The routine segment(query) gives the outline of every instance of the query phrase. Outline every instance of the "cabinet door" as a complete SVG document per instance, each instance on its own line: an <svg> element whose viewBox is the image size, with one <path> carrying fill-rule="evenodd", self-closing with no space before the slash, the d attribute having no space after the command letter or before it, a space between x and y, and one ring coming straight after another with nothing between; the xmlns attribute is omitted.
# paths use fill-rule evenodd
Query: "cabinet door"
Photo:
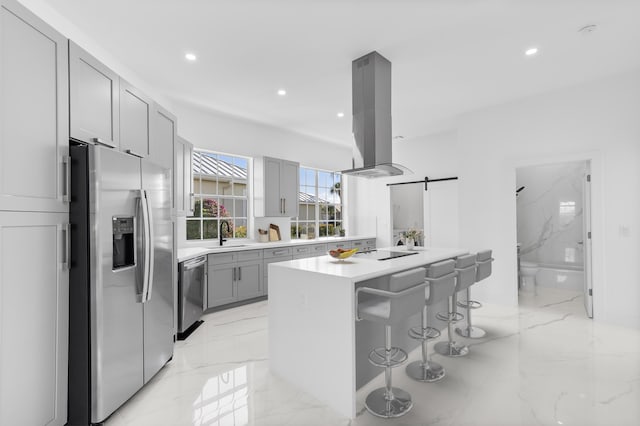
<svg viewBox="0 0 640 426"><path fill-rule="evenodd" d="M99 143L113 147L119 147L119 76L77 45L70 41L69 46L70 126L70 137L88 143Z"/></svg>
<svg viewBox="0 0 640 426"><path fill-rule="evenodd" d="M284 216L283 205L283 200L281 194L280 187L282 179L282 160L265 157L264 160L264 168L265 178L264 183L265 187L264 192L265 198L264 196L265 210L264 215L268 217Z"/></svg>
<svg viewBox="0 0 640 426"><path fill-rule="evenodd" d="M262 279L262 261L258 262L248 262L238 263L237 267L236 280L238 300L243 300L261 296L263 294L261 285Z"/></svg>
<svg viewBox="0 0 640 426"><path fill-rule="evenodd" d="M67 39L58 33L15 1L0 0L0 210L68 212L68 165L68 102Z"/></svg>
<svg viewBox="0 0 640 426"><path fill-rule="evenodd" d="M174 205L177 215L182 216L184 215L184 197L185 177L184 168L185 160L184 156L185 148L185 143L184 139L177 137L174 152L175 159L174 176Z"/></svg>
<svg viewBox="0 0 640 426"><path fill-rule="evenodd" d="M193 215L194 206L193 187L193 145L184 139L179 137L176 142L175 157L176 167L175 165L176 187L175 191L176 205L176 211L179 216L189 216Z"/></svg>
<svg viewBox="0 0 640 426"><path fill-rule="evenodd" d="M298 217L298 204L299 182L299 164L291 161L282 160L282 166L280 188L280 193L283 200L283 212L282 216L289 217Z"/></svg>
<svg viewBox="0 0 640 426"><path fill-rule="evenodd" d="M213 266L209 265L208 274L208 281L207 285L208 293L207 298L208 302L207 305L209 308L222 305L233 302L237 300L237 294L235 290L235 281L237 272L235 264L226 264Z"/></svg>
<svg viewBox="0 0 640 426"><path fill-rule="evenodd" d="M151 123L151 133L150 152L149 157L154 163L168 169L174 169L174 151L176 142L177 120L175 116L154 102Z"/></svg>
<svg viewBox="0 0 640 426"><path fill-rule="evenodd" d="M125 152L129 153L142 158L149 156L150 152L150 131L151 109L151 99L125 81L120 78L120 102L119 106L120 110L119 125L120 149Z"/></svg>
<svg viewBox="0 0 640 426"><path fill-rule="evenodd" d="M56 213L0 212L0 308L0 425L65 425L67 418L68 318L69 277L66 265L68 249L67 213Z"/></svg>

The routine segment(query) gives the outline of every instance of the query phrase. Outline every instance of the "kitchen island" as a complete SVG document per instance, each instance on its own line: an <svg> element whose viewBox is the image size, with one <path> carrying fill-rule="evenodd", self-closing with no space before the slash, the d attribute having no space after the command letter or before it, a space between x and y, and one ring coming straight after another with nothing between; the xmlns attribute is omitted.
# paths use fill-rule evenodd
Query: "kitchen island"
<svg viewBox="0 0 640 426"><path fill-rule="evenodd" d="M392 274L466 254L468 250L445 248L417 248L416 254L385 260L378 260L366 254L354 256L344 261L338 261L327 255L318 257L269 264L269 350L270 368L273 373L324 402L344 416L354 418L356 414L356 390L383 371L368 364L367 355L374 347L382 345L383 329L380 325L367 322L355 322L355 289L363 285L385 289ZM408 350L415 348L419 343L406 338L409 325L419 325L419 314L393 329L393 342ZM390 248L385 250L402 251L406 248Z"/></svg>

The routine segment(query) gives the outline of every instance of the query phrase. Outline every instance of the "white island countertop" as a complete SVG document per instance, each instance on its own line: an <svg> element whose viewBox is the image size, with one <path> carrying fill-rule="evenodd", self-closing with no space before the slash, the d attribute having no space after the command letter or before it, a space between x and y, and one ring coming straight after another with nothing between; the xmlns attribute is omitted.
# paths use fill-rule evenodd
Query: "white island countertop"
<svg viewBox="0 0 640 426"><path fill-rule="evenodd" d="M357 383L364 383L383 371L373 369L373 377L362 373L361 363L369 364L367 358L357 354L368 354L384 336L384 327L375 323L355 325L355 290L358 285L375 285L385 281L387 277L394 273L427 265L468 253L468 250L456 248L428 248L416 247L416 254L385 260L377 260L368 255L354 256L344 261L337 261L328 255L269 264L268 278L269 294L269 354L270 370L278 376L317 398L347 418L355 418L357 412L356 401ZM397 324L399 335L406 336L409 325ZM406 247L394 247L377 250L406 251ZM367 330L373 330L375 338L371 339ZM356 327L361 331L356 340Z"/></svg>
<svg viewBox="0 0 640 426"><path fill-rule="evenodd" d="M270 267L286 268L335 277L346 278L353 282L361 281L386 275L437 262L441 260L455 257L468 253L468 250L455 248L432 248L416 247L410 252L416 254L385 260L377 260L368 258L366 254L361 255L357 254L343 261L337 260L328 255L282 262L270 265ZM407 252L406 247L400 246L388 248L379 248L375 250L382 251Z"/></svg>

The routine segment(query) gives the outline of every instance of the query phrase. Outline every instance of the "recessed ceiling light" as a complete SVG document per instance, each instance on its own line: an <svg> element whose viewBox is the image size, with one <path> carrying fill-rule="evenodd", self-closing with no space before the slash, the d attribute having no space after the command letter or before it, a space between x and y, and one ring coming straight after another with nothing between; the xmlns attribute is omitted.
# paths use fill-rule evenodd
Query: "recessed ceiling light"
<svg viewBox="0 0 640 426"><path fill-rule="evenodd" d="M196 61L197 58L195 54L193 53L187 53L186 52L185 57L188 61Z"/></svg>
<svg viewBox="0 0 640 426"><path fill-rule="evenodd" d="M394 140L400 140L404 139L404 136L401 135L397 135L392 138Z"/></svg>
<svg viewBox="0 0 640 426"><path fill-rule="evenodd" d="M538 48L534 47L533 47L531 48L530 48L525 51L525 55L530 56L534 55L538 53Z"/></svg>
<svg viewBox="0 0 640 426"><path fill-rule="evenodd" d="M281 96L285 96L287 92L283 89L279 89L277 92L278 95Z"/></svg>
<svg viewBox="0 0 640 426"><path fill-rule="evenodd" d="M342 112L338 112L337 115L338 118L343 118L345 114Z"/></svg>
<svg viewBox="0 0 640 426"><path fill-rule="evenodd" d="M591 25L587 25L579 29L578 32L584 35L587 35L594 32L597 28L598 27L594 24L589 24Z"/></svg>

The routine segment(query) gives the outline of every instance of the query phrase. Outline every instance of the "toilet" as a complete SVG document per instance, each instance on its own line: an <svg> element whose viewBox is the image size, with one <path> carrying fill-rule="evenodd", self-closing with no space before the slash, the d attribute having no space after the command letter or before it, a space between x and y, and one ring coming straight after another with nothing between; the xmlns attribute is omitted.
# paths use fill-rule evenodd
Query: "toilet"
<svg viewBox="0 0 640 426"><path fill-rule="evenodd" d="M538 271L538 264L530 262L525 261L521 261L520 266L520 280L521 278L520 287L521 291L534 292L536 284L536 275Z"/></svg>

